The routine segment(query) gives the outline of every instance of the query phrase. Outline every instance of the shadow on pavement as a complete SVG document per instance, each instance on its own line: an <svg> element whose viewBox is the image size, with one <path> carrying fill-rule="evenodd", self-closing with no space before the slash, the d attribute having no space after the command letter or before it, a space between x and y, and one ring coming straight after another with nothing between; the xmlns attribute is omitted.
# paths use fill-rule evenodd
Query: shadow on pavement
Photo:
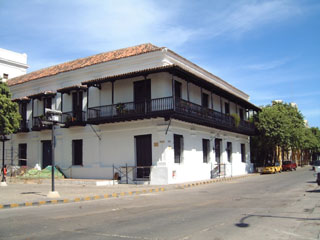
<svg viewBox="0 0 320 240"><path fill-rule="evenodd" d="M305 192L312 193L320 193L320 189L316 189L314 190L309 190Z"/></svg>
<svg viewBox="0 0 320 240"><path fill-rule="evenodd" d="M308 181L305 183L316 183L316 181Z"/></svg>
<svg viewBox="0 0 320 240"><path fill-rule="evenodd" d="M244 222L249 218L255 217L262 218L275 218L288 219L292 219L304 221L308 220L311 221L319 221L320 219L320 218L309 218L293 217L281 216L263 215L249 215L240 219L239 223L237 223L234 225L241 228L245 228L250 226L250 224ZM319 191L320 193L320 190L318 190Z"/></svg>
<svg viewBox="0 0 320 240"><path fill-rule="evenodd" d="M28 195L34 195L43 196L47 196L43 194L40 193L42 192L23 192L19 194Z"/></svg>

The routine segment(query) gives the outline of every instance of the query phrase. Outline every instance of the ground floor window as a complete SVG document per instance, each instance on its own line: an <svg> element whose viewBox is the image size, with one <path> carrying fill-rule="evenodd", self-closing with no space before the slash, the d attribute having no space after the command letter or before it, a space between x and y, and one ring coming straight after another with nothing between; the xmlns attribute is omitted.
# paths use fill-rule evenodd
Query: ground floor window
<svg viewBox="0 0 320 240"><path fill-rule="evenodd" d="M203 156L203 163L207 163L209 162L210 152L210 140L208 139L202 139Z"/></svg>
<svg viewBox="0 0 320 240"><path fill-rule="evenodd" d="M246 162L246 157L245 144L241 144L241 158L242 162Z"/></svg>
<svg viewBox="0 0 320 240"><path fill-rule="evenodd" d="M227 142L227 150L226 148L227 152L227 156L228 162L231 162L232 152L232 142Z"/></svg>
<svg viewBox="0 0 320 240"><path fill-rule="evenodd" d="M182 161L183 145L183 136L181 135L174 134L174 162L177 163L181 163Z"/></svg>
<svg viewBox="0 0 320 240"><path fill-rule="evenodd" d="M79 140L72 140L72 165L83 165L83 140L81 139Z"/></svg>
<svg viewBox="0 0 320 240"><path fill-rule="evenodd" d="M21 166L26 166L27 164L27 144L19 144L18 147L18 156L19 160L18 165Z"/></svg>

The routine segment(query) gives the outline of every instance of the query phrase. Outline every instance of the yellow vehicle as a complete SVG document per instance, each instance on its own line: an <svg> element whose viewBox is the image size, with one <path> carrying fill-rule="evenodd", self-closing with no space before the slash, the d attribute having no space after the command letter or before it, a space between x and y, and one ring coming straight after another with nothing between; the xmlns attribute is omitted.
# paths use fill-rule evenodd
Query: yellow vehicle
<svg viewBox="0 0 320 240"><path fill-rule="evenodd" d="M281 172L282 170L282 168L280 164L278 163L273 164L275 165L270 164L266 165L262 170L262 173L274 173Z"/></svg>

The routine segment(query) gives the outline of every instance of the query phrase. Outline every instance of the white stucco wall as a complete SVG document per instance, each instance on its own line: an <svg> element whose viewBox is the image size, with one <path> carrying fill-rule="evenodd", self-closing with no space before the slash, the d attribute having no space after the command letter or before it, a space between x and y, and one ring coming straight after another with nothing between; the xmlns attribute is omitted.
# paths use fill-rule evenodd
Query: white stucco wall
<svg viewBox="0 0 320 240"><path fill-rule="evenodd" d="M56 130L57 142L55 154L56 158L56 164L62 169L68 177L77 178L112 179L112 168L113 164L118 167L127 165L130 166L136 166L135 145L135 136L148 134L152 134L152 161L151 184L167 184L201 180L210 179L212 170L215 163L215 153L213 149L214 139L221 138L223 142L222 146L221 163L227 164L227 176L246 174L250 169L250 162L248 137L238 134L232 134L220 130L209 128L174 120L173 119L166 135L167 123L162 118L157 119L99 125L94 127L101 138L101 141L94 133L89 126L84 127L62 128ZM51 131L45 130L40 132L33 132L14 135L13 140L14 147L17 147L19 143L27 143L27 152L28 166L32 167L36 164L42 165L42 146L41 141L51 139ZM72 140L83 139L83 166L72 166ZM174 156L173 135L178 134L183 135L184 143L183 161L180 164L174 163ZM210 158L208 163L203 163L202 146L202 138L210 139ZM227 161L227 157L225 149L227 140L233 143L232 164ZM241 163L240 144L242 143L246 144L247 158L247 163Z"/></svg>
<svg viewBox="0 0 320 240"><path fill-rule="evenodd" d="M12 78L22 75L27 73L26 72L28 67L27 62L27 54L23 53L23 54L15 52L0 48L0 77L3 78L3 74L8 74L9 79Z"/></svg>

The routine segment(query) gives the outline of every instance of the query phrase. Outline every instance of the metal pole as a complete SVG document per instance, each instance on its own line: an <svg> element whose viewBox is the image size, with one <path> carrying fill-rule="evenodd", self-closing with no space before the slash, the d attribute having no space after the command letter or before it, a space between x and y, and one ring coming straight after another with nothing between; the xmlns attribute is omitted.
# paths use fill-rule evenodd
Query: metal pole
<svg viewBox="0 0 320 240"><path fill-rule="evenodd" d="M53 123L52 128L52 142L51 147L52 145L52 192L56 191L55 190L54 179L55 161L54 155L55 145L55 123Z"/></svg>
<svg viewBox="0 0 320 240"><path fill-rule="evenodd" d="M4 162L5 154L5 137L4 135L2 140L3 142L2 157L2 170L4 168L4 164L5 160ZM0 181L4 182L4 172L2 172L2 180Z"/></svg>
<svg viewBox="0 0 320 240"><path fill-rule="evenodd" d="M126 162L126 182L128 185L128 167Z"/></svg>
<svg viewBox="0 0 320 240"><path fill-rule="evenodd" d="M113 171L112 175L113 185L115 185L114 178L114 163L113 166Z"/></svg>

